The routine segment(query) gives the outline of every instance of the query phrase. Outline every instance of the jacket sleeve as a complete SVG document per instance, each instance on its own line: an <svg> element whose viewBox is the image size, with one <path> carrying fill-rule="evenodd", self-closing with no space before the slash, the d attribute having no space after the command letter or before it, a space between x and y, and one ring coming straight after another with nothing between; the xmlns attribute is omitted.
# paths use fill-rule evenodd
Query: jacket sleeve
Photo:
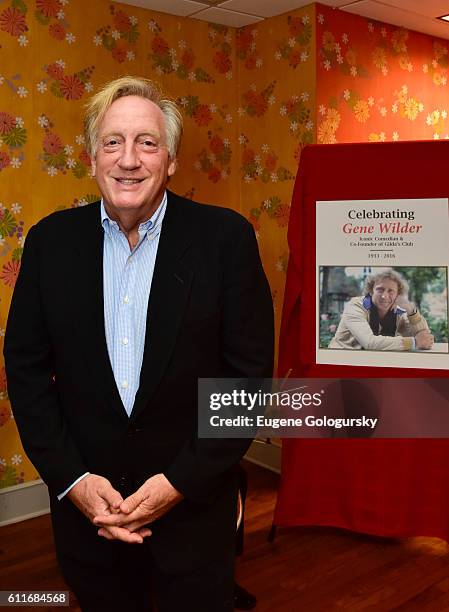
<svg viewBox="0 0 449 612"><path fill-rule="evenodd" d="M401 351L412 350L414 344L412 338L406 338L401 336L389 337L391 336L374 335L365 315L363 307L359 304L355 302L349 302L345 308L344 314L346 326L352 335L365 350L380 351Z"/></svg>
<svg viewBox="0 0 449 612"><path fill-rule="evenodd" d="M82 474L88 471L79 453L72 442L60 408L54 375L52 348L43 310L40 286L39 227L35 225L29 232L25 243L20 272L15 287L8 318L4 348L8 390L13 412L24 449L46 484L56 493L63 491ZM46 265L52 265L49 259Z"/></svg>
<svg viewBox="0 0 449 612"><path fill-rule="evenodd" d="M222 378L271 378L273 370L274 332L273 310L271 293L260 260L257 243L252 226L247 222L242 220L240 237L234 236L234 243L225 255L226 262L224 275L221 347L223 362ZM226 474L244 455L251 443L252 439L200 439L195 435L182 449L169 468L165 471L165 475L175 488L188 499L201 502L212 500Z"/></svg>
<svg viewBox="0 0 449 612"><path fill-rule="evenodd" d="M429 331L429 328L427 322L423 316L418 312L414 314L410 315L402 315L398 323L398 333L405 337L414 337L418 332L423 331Z"/></svg>

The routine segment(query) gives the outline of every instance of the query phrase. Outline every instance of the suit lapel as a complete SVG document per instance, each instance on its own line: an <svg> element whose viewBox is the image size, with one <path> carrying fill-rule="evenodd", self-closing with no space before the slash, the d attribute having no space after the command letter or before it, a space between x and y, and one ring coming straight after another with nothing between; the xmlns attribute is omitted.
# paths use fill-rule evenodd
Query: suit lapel
<svg viewBox="0 0 449 612"><path fill-rule="evenodd" d="M77 319L77 324L80 337L85 349L85 356L97 384L100 397L106 398L120 416L129 420L117 389L108 353L105 332L103 284L103 230L101 224L99 202L89 206L89 216L88 221L81 230L76 247L80 260L74 271L79 276L73 287L81 293L78 297L81 310Z"/></svg>
<svg viewBox="0 0 449 612"><path fill-rule="evenodd" d="M131 416L132 420L144 409L163 375L173 350L193 277L193 272L182 263L181 258L191 243L191 233L188 228L189 220L183 209L182 199L169 192L167 207L162 227L153 277L147 316L145 346L139 388Z"/></svg>

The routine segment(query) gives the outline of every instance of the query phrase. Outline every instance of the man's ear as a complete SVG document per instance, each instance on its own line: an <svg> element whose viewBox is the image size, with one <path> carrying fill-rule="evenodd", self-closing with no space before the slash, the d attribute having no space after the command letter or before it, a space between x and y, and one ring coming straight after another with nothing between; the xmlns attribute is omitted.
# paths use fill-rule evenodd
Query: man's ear
<svg viewBox="0 0 449 612"><path fill-rule="evenodd" d="M175 159L171 160L170 161L168 166L167 175L169 177L173 176L176 171L178 166L178 161L176 157Z"/></svg>
<svg viewBox="0 0 449 612"><path fill-rule="evenodd" d="M96 163L95 156L91 156L91 171L92 177L95 177L96 173Z"/></svg>

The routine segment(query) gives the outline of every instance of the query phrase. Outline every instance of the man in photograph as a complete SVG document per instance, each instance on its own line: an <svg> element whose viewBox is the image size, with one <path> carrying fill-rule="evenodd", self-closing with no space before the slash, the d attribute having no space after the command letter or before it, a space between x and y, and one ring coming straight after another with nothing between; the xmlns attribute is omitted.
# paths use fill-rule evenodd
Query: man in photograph
<svg viewBox="0 0 449 612"><path fill-rule="evenodd" d="M408 287L402 276L392 269L388 269L368 277L366 281L363 296L355 297L346 303L336 332L329 344L329 348L342 349L361 349L379 351L409 351L417 349L424 350L429 349L433 346L434 339L424 318L414 306L407 299Z"/></svg>
<svg viewBox="0 0 449 612"><path fill-rule="evenodd" d="M30 229L25 245L20 273L14 292L4 343L9 395L24 448L49 488L57 556L65 579L77 596L84 611L122 610L141 612L151 609L152 598L160 612L217 612L233 610L233 570L237 501L236 465L249 446L250 439L197 439L197 378L270 378L273 365L273 318L271 294L260 262L254 231L245 219L229 209L197 204L165 190L168 180L175 173L182 128L180 110L149 80L125 76L104 86L89 102L85 120L86 141L102 200L91 205L54 213Z"/></svg>

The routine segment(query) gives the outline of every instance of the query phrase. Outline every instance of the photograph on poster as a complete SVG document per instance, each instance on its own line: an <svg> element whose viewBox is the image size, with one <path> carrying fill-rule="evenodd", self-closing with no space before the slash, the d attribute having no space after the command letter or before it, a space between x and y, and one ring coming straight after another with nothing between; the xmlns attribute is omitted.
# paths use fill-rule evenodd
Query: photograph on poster
<svg viewBox="0 0 449 612"><path fill-rule="evenodd" d="M319 344L322 349L384 351L420 351L424 353L448 353L448 288L446 267L398 267L392 268L361 266L352 267L334 266L320 266Z"/></svg>
<svg viewBox="0 0 449 612"><path fill-rule="evenodd" d="M403 368L449 369L448 331L449 203L447 198L416 199L316 201L316 363Z"/></svg>

